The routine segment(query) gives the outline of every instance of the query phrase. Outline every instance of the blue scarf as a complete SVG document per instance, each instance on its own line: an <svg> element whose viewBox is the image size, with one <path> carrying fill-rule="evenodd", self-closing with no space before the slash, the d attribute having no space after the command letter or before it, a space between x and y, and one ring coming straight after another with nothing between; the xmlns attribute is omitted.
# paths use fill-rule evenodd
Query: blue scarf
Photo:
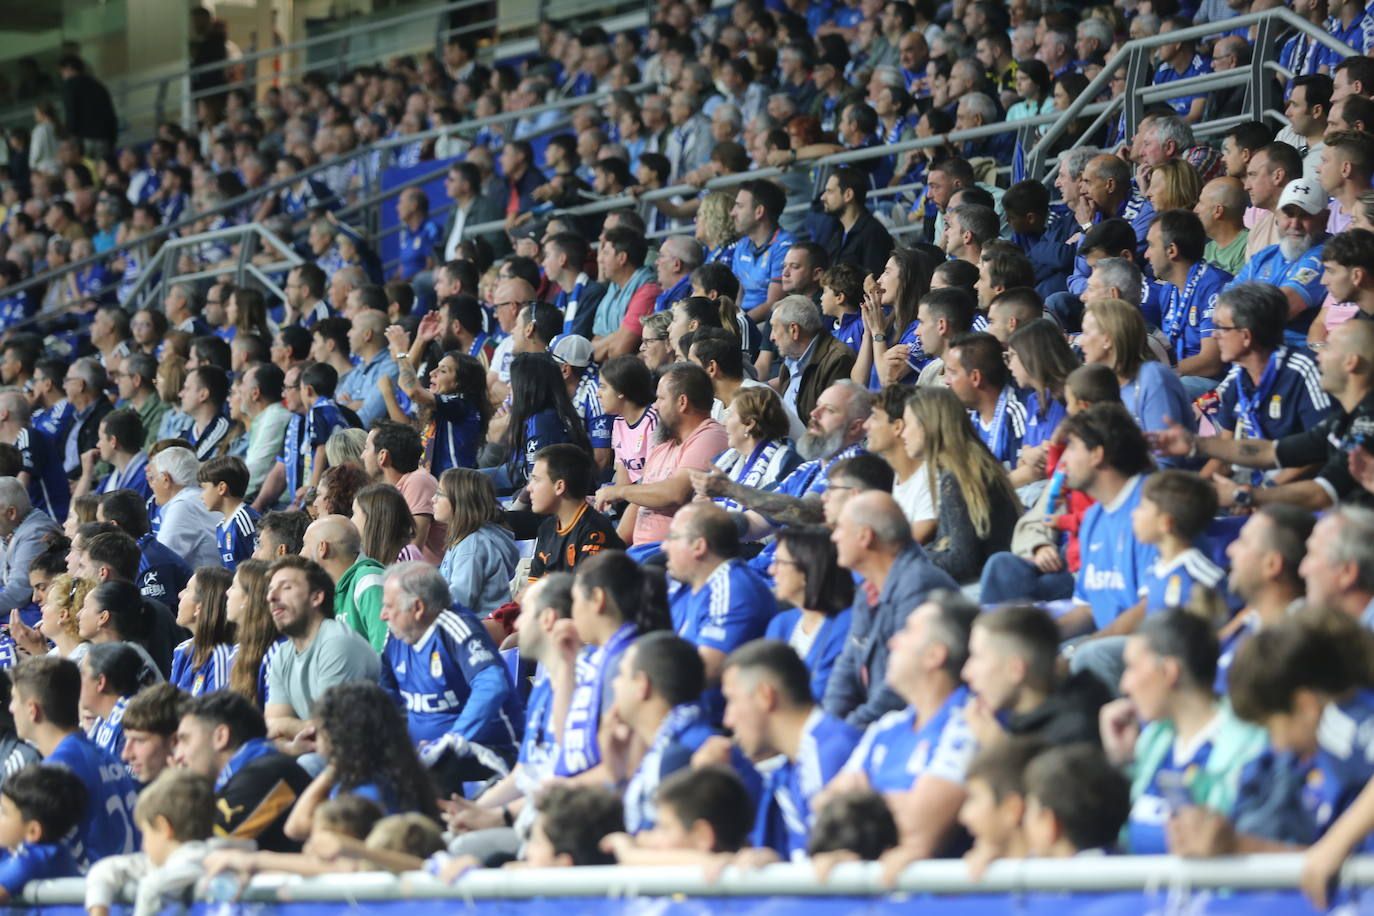
<svg viewBox="0 0 1374 916"><path fill-rule="evenodd" d="M657 791L663 755L670 743L704 716L702 707L694 701L673 707L665 718L625 790L624 807L627 819L626 828L633 833L645 828L652 819L653 794Z"/></svg>
<svg viewBox="0 0 1374 916"><path fill-rule="evenodd" d="M575 687L566 719L561 743L562 759L558 768L559 775L574 775L595 765L599 760L597 737L602 711L602 698L606 681L616 673L610 671L608 661L618 657L639 634L636 627L630 623L624 623L602 646L588 646L579 655L575 663Z"/></svg>
<svg viewBox="0 0 1374 916"><path fill-rule="evenodd" d="M1279 347L1269 358L1259 380L1250 394L1246 395L1244 382L1248 375L1242 371L1236 387L1237 393L1235 438L1265 438L1260 419L1260 408L1269 398L1277 379L1279 368L1285 360L1288 352L1287 347ZM1256 470L1251 473L1252 484L1259 485L1264 479L1263 472Z"/></svg>
<svg viewBox="0 0 1374 916"><path fill-rule="evenodd" d="M275 752L275 748L272 743L265 739L255 738L246 742L235 753L218 775L215 785L215 791L219 794L241 769L257 759Z"/></svg>
<svg viewBox="0 0 1374 916"><path fill-rule="evenodd" d="M1175 365L1184 359L1184 348L1186 341L1184 330L1187 323L1189 304L1200 281L1207 273L1209 269L1207 262L1199 262L1190 267L1184 288L1181 293L1177 286L1169 283L1169 294L1168 305L1164 321L1166 335L1175 346Z"/></svg>
<svg viewBox="0 0 1374 916"><path fill-rule="evenodd" d="M722 468L732 481L751 488L761 488L768 469L777 455L789 446L785 440L778 439L764 442L757 446L746 459L741 452L734 452L735 457L728 468ZM729 497L718 497L715 502L728 511L744 511L744 506Z"/></svg>

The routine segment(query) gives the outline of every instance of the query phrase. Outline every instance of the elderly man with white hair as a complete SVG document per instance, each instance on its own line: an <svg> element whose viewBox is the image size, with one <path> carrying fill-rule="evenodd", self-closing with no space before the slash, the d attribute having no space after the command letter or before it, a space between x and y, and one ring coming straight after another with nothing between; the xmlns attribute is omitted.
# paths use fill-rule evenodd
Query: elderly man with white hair
<svg viewBox="0 0 1374 916"><path fill-rule="evenodd" d="M461 788L461 783L507 774L517 757L523 715L519 695L491 637L478 619L468 611L453 608L448 583L434 566L421 562L405 562L391 565L384 576L381 617L390 632L382 654L381 684L407 712L411 738L419 745L441 797Z"/></svg>
<svg viewBox="0 0 1374 916"><path fill-rule="evenodd" d="M776 305L770 320L771 338L784 362L776 384L785 404L800 417L809 417L816 406L822 392L836 381L849 378L856 357L854 351L831 334L826 320L809 297L802 295L792 295L782 298Z"/></svg>
<svg viewBox="0 0 1374 916"><path fill-rule="evenodd" d="M25 486L16 477L0 477L0 544L4 545L0 557L0 611L11 611L26 607L33 597L28 573L33 559L44 551L53 538L61 534L60 525L43 512L33 509Z"/></svg>
<svg viewBox="0 0 1374 916"><path fill-rule="evenodd" d="M222 565L214 530L222 519L221 513L208 511L201 499L198 478L199 464L193 452L183 447L173 447L163 450L148 460L148 477L155 501L160 508L155 536L157 541L184 558L192 569L204 565L215 566Z"/></svg>

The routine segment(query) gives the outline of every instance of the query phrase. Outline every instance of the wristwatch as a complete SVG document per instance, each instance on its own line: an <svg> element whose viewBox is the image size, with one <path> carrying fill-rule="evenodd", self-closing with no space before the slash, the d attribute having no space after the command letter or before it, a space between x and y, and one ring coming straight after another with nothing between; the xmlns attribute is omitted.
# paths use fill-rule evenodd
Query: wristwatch
<svg viewBox="0 0 1374 916"><path fill-rule="evenodd" d="M1234 498L1234 502L1237 508L1250 509L1254 507L1254 493L1251 487L1245 486L1237 489Z"/></svg>
<svg viewBox="0 0 1374 916"><path fill-rule="evenodd" d="M873 340L876 342L885 342L887 335L884 333L877 333L872 335Z"/></svg>

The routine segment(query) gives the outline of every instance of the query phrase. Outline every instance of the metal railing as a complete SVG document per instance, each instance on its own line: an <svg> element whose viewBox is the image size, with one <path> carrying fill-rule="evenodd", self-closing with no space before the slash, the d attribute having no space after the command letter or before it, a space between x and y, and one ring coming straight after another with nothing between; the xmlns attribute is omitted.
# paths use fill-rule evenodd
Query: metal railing
<svg viewBox="0 0 1374 916"><path fill-rule="evenodd" d="M823 883L809 863L776 864L748 872L728 867L717 881L707 881L700 866L659 867L591 866L551 869L473 869L449 886L426 874L338 874L309 880L269 874L256 876L240 898L247 903L364 902L446 899L471 901L546 898L604 898L605 904L636 897L738 898L752 897L802 901L818 897L866 897L872 906L886 900L909 912L913 901L902 902L908 894L963 895L1067 894L1135 891L1149 894L1213 890L1237 893L1296 889L1303 859L1298 853L1210 859L1184 859L1167 856L1112 856L1088 858L1003 860L992 863L980 881L971 880L967 864L957 859L923 861L907 868L892 887L884 886L877 863L839 864ZM32 882L24 890L21 902L33 906L57 906L84 903L85 881L72 878ZM1374 857L1364 856L1348 860L1341 874L1342 887L1367 888L1374 884Z"/></svg>
<svg viewBox="0 0 1374 916"><path fill-rule="evenodd" d="M1149 52L1161 45L1201 39L1218 34L1218 22L1195 26L1131 41L1122 47L1026 153L1026 175L1042 179L1049 152L1063 137L1068 128L1091 110L1090 102L1107 90L1114 75L1124 67L1127 73L1126 89L1108 105L1070 147L1078 145L1104 127L1110 117L1125 113L1125 137L1133 136L1143 116L1145 106L1152 102L1242 85L1247 85L1247 107L1252 119L1259 120L1266 116L1283 118L1275 109L1275 91L1271 73L1290 77L1276 62L1281 49L1280 38L1290 30L1310 37L1322 45L1345 56L1355 54L1355 50L1286 8L1281 7L1234 17L1224 21L1225 29L1258 26L1254 55L1248 66L1188 78L1156 86L1146 84L1151 76Z"/></svg>
<svg viewBox="0 0 1374 916"><path fill-rule="evenodd" d="M248 224L172 239L158 249L128 294L128 302L136 305L147 301L162 302L170 285L231 275L236 286L242 286L251 278L261 284L267 292L280 299L285 299L285 291L272 276L302 265L304 261L289 244L263 224L254 222ZM182 252L194 251L203 245L217 242L238 247L233 267L211 265L206 269L181 271L178 258ZM271 250L280 255L280 260L257 263L257 255Z"/></svg>

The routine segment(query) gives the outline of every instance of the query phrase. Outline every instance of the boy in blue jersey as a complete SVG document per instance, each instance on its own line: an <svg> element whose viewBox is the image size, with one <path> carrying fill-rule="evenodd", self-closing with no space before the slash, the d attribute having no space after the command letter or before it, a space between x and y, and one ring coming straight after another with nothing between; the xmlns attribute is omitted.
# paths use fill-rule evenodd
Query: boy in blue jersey
<svg viewBox="0 0 1374 916"><path fill-rule="evenodd" d="M821 276L821 310L823 315L831 320L831 334L849 347L857 354L861 348L864 330L860 309L863 296L863 283L865 275L862 269L852 264L842 263L828 268Z"/></svg>
<svg viewBox="0 0 1374 916"><path fill-rule="evenodd" d="M221 455L202 464L198 472L202 501L208 510L222 514L222 520L216 527L216 538L222 565L232 573L242 561L251 557L256 549L259 515L245 500L250 475L247 466L241 458Z"/></svg>
<svg viewBox="0 0 1374 916"><path fill-rule="evenodd" d="M663 544L669 575L681 584L670 596L669 608L676 633L697 647L705 665L705 686L709 688L703 699L712 721L718 721L724 705L716 688L727 655L738 647L762 636L778 607L767 582L740 558L739 531L727 512L713 503L693 502L677 510Z"/></svg>
<svg viewBox="0 0 1374 916"><path fill-rule="evenodd" d="M1217 509L1216 491L1209 483L1193 472L1165 470L1146 478L1138 505L1132 512L1132 526L1137 542L1157 547L1158 559L1142 576L1141 591L1147 615L1169 608L1189 607L1210 599L1205 593L1224 587L1225 572L1207 557L1198 546Z"/></svg>
<svg viewBox="0 0 1374 916"><path fill-rule="evenodd" d="M1350 616L1335 611L1315 611L1260 630L1238 652L1229 674L1230 696L1237 716L1266 728L1272 750L1257 757L1242 774L1236 809L1232 821L1204 808L1187 808L1175 815L1168 827L1169 850L1184 855L1219 855L1284 851L1314 843L1338 822L1342 828L1326 851L1337 862L1349 853L1369 847L1370 806L1362 791L1374 776L1374 695L1367 688L1367 661L1374 646L1374 636ZM1350 817L1341 816L1358 798Z"/></svg>
<svg viewBox="0 0 1374 916"><path fill-rule="evenodd" d="M722 853L737 853L747 842L754 823L754 803L739 776L730 768L719 766L686 767L666 778L656 791L657 824L633 836L627 833L612 834L605 843L613 852L621 865L705 864Z"/></svg>
<svg viewBox="0 0 1374 916"><path fill-rule="evenodd" d="M1033 759L1025 772L1026 807L1023 822L1028 854L1033 857L1068 858L1084 852L1113 850L1130 810L1130 787L1125 777L1109 762L1100 748L1092 744L1082 743L1052 748Z"/></svg>
<svg viewBox="0 0 1374 916"><path fill-rule="evenodd" d="M612 457L612 431L613 417L605 414L601 408L598 373L592 363L592 345L583 337L574 334L556 336L550 347L551 354L558 365L577 415L582 419L599 471L603 473L610 468Z"/></svg>
<svg viewBox="0 0 1374 916"><path fill-rule="evenodd" d="M489 634L470 612L452 609L448 585L435 567L420 561L391 566L383 585L382 617L390 632L383 651L382 684L407 711L411 736L432 769L441 798L461 789L461 783L506 774L515 759L524 723L519 696Z"/></svg>
<svg viewBox="0 0 1374 916"><path fill-rule="evenodd" d="M65 766L85 786L88 803L75 831L64 839L78 867L84 868L106 856L133 852L138 840L132 815L138 789L123 764L94 745L79 728L80 671L75 663L52 656L27 658L13 669L14 688L11 707L18 736L35 746L44 759L43 766Z"/></svg>
<svg viewBox="0 0 1374 916"><path fill-rule="evenodd" d="M839 772L861 738L860 731L818 708L810 691L810 673L793 649L781 640L757 640L733 652L726 661L722 682L726 705L724 723L732 732L739 748L751 761L782 754L785 763L766 776L751 844L758 847L769 847L784 860L805 855L813 816L811 800Z"/></svg>
<svg viewBox="0 0 1374 916"><path fill-rule="evenodd" d="M0 845L9 851L9 855L0 865L0 904L10 903L21 895L24 888L30 881L78 876L79 871L62 839L78 824L87 805L87 791L73 772L60 767L31 765L7 777L0 795Z"/></svg>
<svg viewBox="0 0 1374 916"><path fill-rule="evenodd" d="M626 650L612 684L614 698L613 713L646 748L633 773L628 771L627 744L613 741L605 759L618 784L629 780L625 792L625 824L631 834L651 829L658 821L655 798L659 785L666 777L689 766L696 750L716 732L700 702L705 683L705 669L694 645L670 633L657 632L644 635Z"/></svg>
<svg viewBox="0 0 1374 916"><path fill-rule="evenodd" d="M941 855L956 825L956 814L965 796L965 774L978 745L965 719L964 708L972 696L959 677L968 653L968 640L979 609L956 593L938 592L909 615L903 627L891 638L886 678L888 684L909 706L884 715L865 730L863 738L827 794L873 789L889 798L905 794L911 829L904 833L902 846L912 861ZM920 798L919 808L911 803Z"/></svg>
<svg viewBox="0 0 1374 916"><path fill-rule="evenodd" d="M335 430L345 428L349 425L336 403L332 400L338 381L338 372L327 363L314 363L301 372L299 385L304 414L304 421L299 445L302 463L298 490L293 495L293 499L299 501L308 489L316 487L328 463L324 446Z"/></svg>

